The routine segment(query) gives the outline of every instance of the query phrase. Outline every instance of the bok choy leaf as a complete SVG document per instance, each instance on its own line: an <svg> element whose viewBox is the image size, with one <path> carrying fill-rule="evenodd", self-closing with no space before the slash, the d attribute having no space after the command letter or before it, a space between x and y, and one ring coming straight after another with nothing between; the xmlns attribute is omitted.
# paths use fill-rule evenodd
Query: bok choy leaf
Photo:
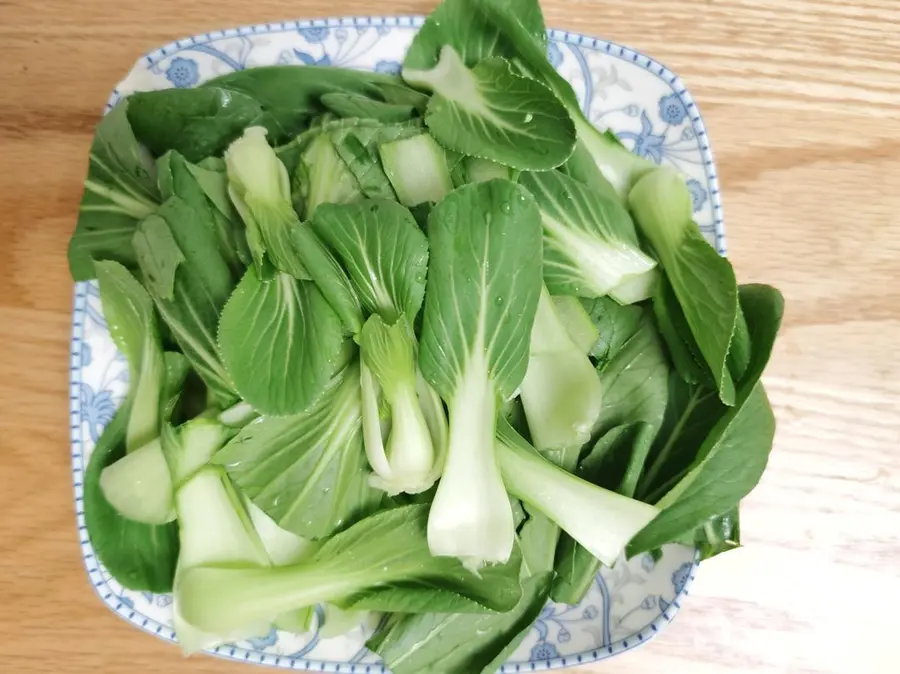
<svg viewBox="0 0 900 674"><path fill-rule="evenodd" d="M504 562L512 552L514 537L513 517L494 455L494 435L500 401L513 394L525 376L531 329L540 293L541 217L530 195L512 182L499 179L460 187L433 208L427 224L431 255L418 363L425 378L448 404L450 429L448 455L429 518L428 539L432 554L458 557L474 567L486 562Z"/></svg>

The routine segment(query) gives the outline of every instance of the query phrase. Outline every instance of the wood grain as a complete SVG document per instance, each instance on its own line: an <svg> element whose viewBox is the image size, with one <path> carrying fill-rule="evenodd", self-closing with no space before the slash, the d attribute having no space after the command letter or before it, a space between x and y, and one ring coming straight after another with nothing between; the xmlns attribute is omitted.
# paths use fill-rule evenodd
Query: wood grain
<svg viewBox="0 0 900 674"><path fill-rule="evenodd" d="M786 325L765 379L780 423L774 453L762 485L744 502L744 548L704 564L682 614L664 634L643 649L577 671L628 674L753 672L758 673L874 674L899 671L892 633L900 600L900 149L900 6L892 0L644 0L640 2L544 1L548 25L597 35L641 49L683 75L704 113L720 169L731 255L741 280L769 282L783 289L787 302ZM168 0L0 0L0 456L0 670L25 674L57 672L247 673L247 667L203 657L184 660L177 650L126 626L95 598L79 558L71 496L67 426L67 361L72 295L64 251L75 221L91 133L110 89L142 53L173 39L209 29L307 16L428 12L431 0L333 0L232 2Z"/></svg>

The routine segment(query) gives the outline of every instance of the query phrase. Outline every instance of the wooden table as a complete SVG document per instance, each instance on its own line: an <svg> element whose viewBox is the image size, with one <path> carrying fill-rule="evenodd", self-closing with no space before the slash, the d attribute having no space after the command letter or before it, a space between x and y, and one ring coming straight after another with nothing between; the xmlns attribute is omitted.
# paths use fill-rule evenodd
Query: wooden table
<svg viewBox="0 0 900 674"><path fill-rule="evenodd" d="M704 112L721 173L731 255L741 280L768 282L782 288L788 304L784 328L765 379L780 423L774 453L762 485L744 502L743 548L703 565L684 611L665 633L645 648L577 671L628 674L751 672L869 674L900 671L900 659L888 625L900 626L900 217L900 6L891 0L678 0L544 1L547 23L629 44L659 59L683 76ZM130 628L100 603L87 581L77 545L69 472L66 383L72 296L64 251L75 220L93 127L111 88L139 55L171 39L216 28L305 16L428 12L433 0L213 2L209 0L2 0L0 9L0 514L0 670L11 673L88 672L247 673L246 666L200 657L184 660L178 650Z"/></svg>

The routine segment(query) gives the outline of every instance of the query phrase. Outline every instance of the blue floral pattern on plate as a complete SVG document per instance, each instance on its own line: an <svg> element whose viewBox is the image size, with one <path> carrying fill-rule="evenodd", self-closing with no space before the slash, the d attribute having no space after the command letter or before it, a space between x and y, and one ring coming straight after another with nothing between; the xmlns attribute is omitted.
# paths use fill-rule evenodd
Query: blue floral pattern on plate
<svg viewBox="0 0 900 674"><path fill-rule="evenodd" d="M696 106L677 77L661 65L636 52L608 42L562 31L549 31L548 59L573 87L585 112L595 124L612 128L631 150L660 163L672 165L682 172L692 196L695 219L706 236L724 255L725 249L718 184L707 137ZM304 65L326 64L397 73L406 50L422 20L417 17L362 17L269 24L214 32L177 41L142 57L109 97L108 108L133 91L194 86L222 74L246 68L273 64ZM645 554L602 571L580 605L548 604L501 672L531 671L563 667L606 658L650 640L674 616L697 568L693 549L672 545L665 548L659 560ZM84 525L83 474L97 438L128 390L128 365L115 348L103 317L96 282L76 283L71 359L70 410L73 478L78 529L82 551L91 582L106 605L138 627L167 640L174 640L170 596L128 591L121 587L96 560ZM214 655L289 668L334 672L384 672L384 668L364 644L372 626L362 625L345 636L325 640L317 634L296 635L274 630L258 637L213 649Z"/></svg>
<svg viewBox="0 0 900 674"><path fill-rule="evenodd" d="M166 78L171 82L174 87L181 88L190 88L197 84L199 79L199 72L197 62L189 58L177 57L172 59L166 71Z"/></svg>

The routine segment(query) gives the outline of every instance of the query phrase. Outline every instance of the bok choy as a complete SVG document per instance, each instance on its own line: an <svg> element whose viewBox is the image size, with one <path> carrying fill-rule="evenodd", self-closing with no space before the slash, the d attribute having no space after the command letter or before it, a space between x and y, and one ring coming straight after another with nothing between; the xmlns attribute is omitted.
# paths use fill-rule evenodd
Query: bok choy
<svg viewBox="0 0 900 674"><path fill-rule="evenodd" d="M784 299L768 285L742 286L696 224L685 176L631 153L609 129L595 129L575 91L546 58L552 49L537 0L443 0L414 35L398 76L332 67L255 66L214 78L198 87L134 93L118 103L98 126L69 257L73 279L97 282L105 325L128 370L128 393L91 453L84 479L85 523L96 558L123 588L172 594L172 624L186 653L287 632L310 632L309 645L346 632L362 654L364 628L377 627L366 644L396 674L495 674L541 619L548 599L578 606L603 568L670 554L671 545L692 545L703 559L740 546L740 502L760 480L773 444L775 418L761 381L780 326Z"/></svg>

